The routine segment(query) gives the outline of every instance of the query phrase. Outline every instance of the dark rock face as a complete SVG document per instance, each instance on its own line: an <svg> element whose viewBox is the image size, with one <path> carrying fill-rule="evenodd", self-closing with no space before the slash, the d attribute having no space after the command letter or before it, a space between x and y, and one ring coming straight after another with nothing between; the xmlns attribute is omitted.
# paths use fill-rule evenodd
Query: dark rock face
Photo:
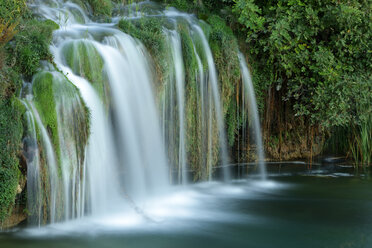
<svg viewBox="0 0 372 248"><path fill-rule="evenodd" d="M15 207L12 212L12 213L6 220L2 222L0 228L3 229L8 229L16 226L27 219L27 215L24 211L24 208L22 207Z"/></svg>

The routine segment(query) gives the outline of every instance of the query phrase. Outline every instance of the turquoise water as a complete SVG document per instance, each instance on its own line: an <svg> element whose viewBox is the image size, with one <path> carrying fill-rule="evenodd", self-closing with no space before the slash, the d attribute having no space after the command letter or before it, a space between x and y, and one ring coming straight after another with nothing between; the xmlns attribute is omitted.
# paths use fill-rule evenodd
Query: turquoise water
<svg viewBox="0 0 372 248"><path fill-rule="evenodd" d="M121 215L109 216L99 219L86 219L40 228L20 228L0 234L0 248L27 247L139 247L340 247L372 247L372 181L368 173L356 173L352 168L331 165L327 166L312 166L301 164L269 164L269 181L263 182L256 179L254 166L240 166L236 173L236 179L228 183L213 182L196 184L188 187L175 187L174 191L158 201L151 201L138 212L127 210Z"/></svg>

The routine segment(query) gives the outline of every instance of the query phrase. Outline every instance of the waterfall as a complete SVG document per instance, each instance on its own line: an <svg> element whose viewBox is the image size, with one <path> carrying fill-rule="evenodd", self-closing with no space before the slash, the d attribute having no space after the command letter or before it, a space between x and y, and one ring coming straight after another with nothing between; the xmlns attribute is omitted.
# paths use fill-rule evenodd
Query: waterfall
<svg viewBox="0 0 372 248"><path fill-rule="evenodd" d="M213 98L216 111L216 115L219 133L219 137L221 154L222 166L224 166L224 180L226 181L230 179L229 169L227 166L228 161L228 157L226 141L225 127L223 119L223 114L220 100L221 101L218 84L218 79L214 61L213 60L213 56L207 40L200 26L194 25L194 29L197 31L201 38L205 53L207 58L209 73L209 78L212 91Z"/></svg>
<svg viewBox="0 0 372 248"><path fill-rule="evenodd" d="M26 114L27 126L28 127L24 141L25 147L24 152L26 156L27 162L27 197L29 209L30 213L32 213L29 218L29 222L39 226L41 225L42 213L42 204L43 192L41 180L40 161L38 144L37 143L37 135L36 131L35 120L28 104L24 101L22 101L27 110Z"/></svg>
<svg viewBox="0 0 372 248"><path fill-rule="evenodd" d="M242 78L244 89L245 99L248 99L249 103L249 110L253 119L253 126L257 148L257 152L260 171L262 179L266 179L267 175L264 160L264 152L261 133L260 123L257 106L256 99L252 82L251 76L245 61L243 54L239 52L239 58L241 70Z"/></svg>
<svg viewBox="0 0 372 248"><path fill-rule="evenodd" d="M171 47L171 51L173 59L174 68L176 85L179 120L179 145L178 149L179 151L178 157L179 173L179 182L187 183L186 152L186 147L185 124L185 94L184 90L185 86L184 80L185 80L183 59L182 56L182 52L180 35L175 31L168 31Z"/></svg>
<svg viewBox="0 0 372 248"><path fill-rule="evenodd" d="M47 4L40 0L30 5L36 13L59 24L61 29L55 31L51 48L55 65L46 64L34 78L30 90L22 101L27 108L28 138L29 147L33 147L33 159L28 159L28 174L29 204L35 206L30 218L34 224L51 223L89 216L100 217L119 212L133 205L137 212L150 199L169 192L170 183L186 184L192 179L188 176L193 174L195 180L213 180L216 169L222 167L224 181L230 180L227 140L225 130L224 113L219 78L208 37L201 27L201 23L194 16L173 10L155 10L151 17L165 20L158 37L164 41L162 54L167 71L159 76L159 66L151 47L134 35L120 31L117 24L119 17L113 19L112 23L94 23L79 5L61 0L52 0ZM239 55L241 71L254 122L259 162L263 165L263 153L257 109L249 73L243 57ZM132 16L125 21L139 21L143 15L126 10ZM260 169L265 179L264 166Z"/></svg>
<svg viewBox="0 0 372 248"><path fill-rule="evenodd" d="M37 124L38 128L40 132L43 149L45 152L46 158L46 162L48 166L47 173L49 177L43 179L49 180L50 187L48 189L50 193L49 194L50 200L49 198L48 206L50 213L50 223L54 223L57 220L56 211L58 207L57 202L57 196L59 189L59 184L57 164L54 151L53 146L47 131L42 122L39 114L32 101L28 100L28 104Z"/></svg>

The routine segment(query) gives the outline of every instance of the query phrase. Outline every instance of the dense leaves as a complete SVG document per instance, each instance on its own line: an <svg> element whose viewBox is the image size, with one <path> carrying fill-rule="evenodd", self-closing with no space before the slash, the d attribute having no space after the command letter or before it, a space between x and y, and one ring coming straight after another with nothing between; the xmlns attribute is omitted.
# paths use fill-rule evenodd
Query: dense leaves
<svg viewBox="0 0 372 248"><path fill-rule="evenodd" d="M358 106L356 102L371 102L372 88L371 77L372 42L371 31L371 5L366 1L339 1L297 0L273 1L235 0L234 12L238 15L238 19L244 26L255 79L262 88L275 87L279 91L284 85L286 90L284 100L294 100L294 108L296 115L309 117L313 123L321 124L326 127L337 126L345 126L359 123L359 116L356 115ZM364 111L370 112L370 105ZM363 91L371 94L360 94Z"/></svg>
<svg viewBox="0 0 372 248"><path fill-rule="evenodd" d="M15 96L19 94L22 84L21 78L30 79L33 74L39 69L39 60L53 60L48 48L52 38L52 31L59 27L51 21L41 21L34 18L30 13L26 5L26 0L0 0L0 221L3 221L10 214L15 201L16 189L19 181L22 176L19 170L19 158L21 155L21 141L23 132L22 117L25 110L23 106Z"/></svg>

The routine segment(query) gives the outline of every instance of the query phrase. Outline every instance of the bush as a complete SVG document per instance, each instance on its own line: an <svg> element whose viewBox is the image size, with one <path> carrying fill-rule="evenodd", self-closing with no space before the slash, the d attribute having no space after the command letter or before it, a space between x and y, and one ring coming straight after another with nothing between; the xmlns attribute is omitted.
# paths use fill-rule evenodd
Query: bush
<svg viewBox="0 0 372 248"><path fill-rule="evenodd" d="M21 30L15 38L15 45L10 48L11 52L9 53L14 54L16 61L16 65L18 69L18 72L29 78L36 73L39 67L39 60L45 60L52 61L52 56L49 50L49 46L51 42L52 38L52 34L54 30L59 28L57 24L50 20L42 21L34 19L35 20L29 20L21 24Z"/></svg>
<svg viewBox="0 0 372 248"><path fill-rule="evenodd" d="M24 111L21 104L15 98L7 99L2 98L0 101L0 134L1 132L0 141L0 222L4 220L11 212L14 202L16 194L16 190L18 183L18 178L20 173L18 168L19 164L18 156L20 148L23 131L22 124L22 115Z"/></svg>
<svg viewBox="0 0 372 248"><path fill-rule="evenodd" d="M11 40L17 32L16 28L19 23L20 20L26 9L26 1L24 0L0 0L0 47L4 46L7 42Z"/></svg>
<svg viewBox="0 0 372 248"><path fill-rule="evenodd" d="M112 5L111 0L88 0L88 2L91 6L95 15L110 16L111 16L112 10Z"/></svg>
<svg viewBox="0 0 372 248"><path fill-rule="evenodd" d="M207 20L211 27L209 38L210 47L211 47L219 78L220 88L227 131L229 145L232 146L234 143L236 135L242 123L240 116L237 116L238 102L234 100L236 95L239 94L240 74L240 69L238 57L238 51L239 49L237 41L231 29L226 25L224 20L218 16L212 14Z"/></svg>
<svg viewBox="0 0 372 248"><path fill-rule="evenodd" d="M351 100L347 105L338 106L336 112L330 113L335 110L327 105L319 105L319 97L336 97L339 101L348 96L343 93L334 96L333 91L337 88L342 89L338 85L347 78L351 76L358 76L365 77L370 72L372 55L370 51L372 46L371 40L371 7L364 1L337 2L333 1L315 1L311 0L299 1L264 2L252 0L238 0L233 10L239 15L239 21L243 24L246 30L249 53L254 70L253 74L263 89L273 86L279 90L284 88L285 92L284 100L293 100L296 115L309 117L313 123L319 123L323 125L347 125L352 123L343 119L342 115L336 120L330 122L328 116L341 111L345 114L349 111Z"/></svg>

